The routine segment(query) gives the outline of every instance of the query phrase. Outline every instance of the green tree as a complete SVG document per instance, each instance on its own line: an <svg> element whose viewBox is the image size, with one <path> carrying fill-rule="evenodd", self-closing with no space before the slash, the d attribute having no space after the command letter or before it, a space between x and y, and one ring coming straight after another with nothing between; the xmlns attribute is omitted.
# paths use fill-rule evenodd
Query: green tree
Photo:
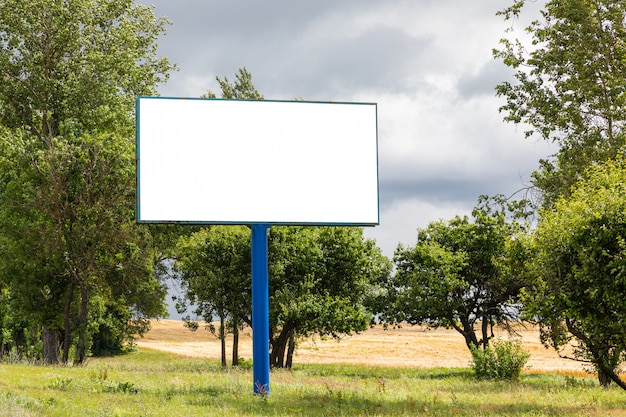
<svg viewBox="0 0 626 417"><path fill-rule="evenodd" d="M275 367L291 367L297 338L315 334L337 338L352 332L365 330L372 315L363 306L371 282L390 271L390 263L371 240L364 239L360 228L330 227L302 227L274 226L269 231L270 328L271 364ZM241 226L215 226L193 234L190 238L181 238L175 264L183 283L184 297L195 305L195 313L210 324L214 316L220 317L220 339L224 340L226 327L235 332L241 322L251 325L250 230ZM222 341L222 365L226 365L225 345Z"/></svg>
<svg viewBox="0 0 626 417"><path fill-rule="evenodd" d="M120 309L135 309L137 317L163 313L163 307L157 308L146 300L162 299L164 292L155 281L151 264L155 257L146 232L136 227L133 221L134 179L132 144L113 135L83 136L78 140L52 139L54 152L37 148L39 139L26 133L20 140L13 136L0 140L0 148L4 156L0 161L3 187L0 191L3 203L0 207L0 223L8 240L8 258L4 260L7 281L17 310L31 317L44 328L44 353L54 363L58 330L63 330L62 361L67 362L72 340L76 337L76 362L83 362L89 346L90 303L95 296L106 299L105 304ZM142 292L143 300L134 295L147 285L152 288L151 293Z"/></svg>
<svg viewBox="0 0 626 417"><path fill-rule="evenodd" d="M588 361L595 367L600 383L605 386L613 381L626 390L626 383L617 376L617 368L626 358L626 240L626 163L622 160L592 167L584 180L577 183L570 196L560 198L553 207L541 211L541 221L535 233L534 248L537 254L534 267L536 281L529 287L524 299L527 315L541 323L542 340L557 349L564 348L574 336L576 342L575 359Z"/></svg>
<svg viewBox="0 0 626 417"><path fill-rule="evenodd" d="M121 132L128 135L132 134L134 102L137 96L156 93L156 85L165 81L168 73L172 68L167 59L156 57L157 39L165 30L166 20L155 18L150 7L133 4L133 0L70 0L61 2L54 0L4 0L0 5L0 123L11 128L24 128L44 141L71 133L78 137L85 132Z"/></svg>
<svg viewBox="0 0 626 417"><path fill-rule="evenodd" d="M187 308L187 301L193 305L195 315L203 318L214 335L216 330L212 323L215 316L219 318L218 336L221 343L221 365L226 368L226 343L227 325L234 335L232 365L238 366L238 331L243 321L251 326L251 262L250 229L244 226L212 226L180 239L176 252L175 270L180 280L184 298L177 301L182 310ZM193 331L199 326L194 319L188 317L184 320Z"/></svg>
<svg viewBox="0 0 626 417"><path fill-rule="evenodd" d="M8 1L0 2L0 114L2 158L0 162L0 206L3 240L11 256L3 260L12 299L29 301L14 304L43 329L44 355L47 362L58 362L59 331L63 333L63 361L67 360L71 342L76 339L76 361L84 361L93 330L89 329L90 303L98 296L119 307L130 299L139 304L125 305L124 309L139 309L138 318L150 308L151 314L162 309L128 295L142 286L141 281L127 276L136 272L152 281L151 268L142 263L153 260L149 248L150 237L134 226L132 209L134 198L132 135L134 101L137 95L153 94L157 83L165 81L171 66L166 59L156 57L156 38L164 32L166 20L155 18L150 7L133 4L132 0L77 0L60 2L51 0ZM123 268L125 284L118 285ZM153 291L154 296L161 296L163 291ZM117 292L122 287L127 294Z"/></svg>
<svg viewBox="0 0 626 417"><path fill-rule="evenodd" d="M463 336L468 347L487 349L495 325L503 325L509 328L510 322L518 319L520 290L525 284L522 274L515 268L526 255L520 241L524 228L517 221L508 221L504 207L496 209L490 205L495 201L482 197L473 211L473 223L467 216L455 218L449 221L432 222L424 229L419 229L416 246L406 248L401 245L397 248L394 259L397 271L388 284L387 305L380 316L384 321L398 323L424 324L432 328L453 328ZM500 204L504 201L499 197L494 200Z"/></svg>
<svg viewBox="0 0 626 417"><path fill-rule="evenodd" d="M229 228L223 229L219 227L213 231L201 230L191 238L179 241L173 257L179 260L176 266L182 282L184 296L177 300L178 309L182 312L187 310L189 301L195 305L196 316L203 317L208 324L208 329L213 333L217 332L211 321L215 314L220 318L220 326L217 330L221 345L221 354L222 366L226 366L226 352L225 341L227 330L233 331L233 338L232 366L238 366L238 332L243 321L251 326L250 309L250 290L237 293L237 289L231 288L232 292L228 291L228 280L233 279L239 281L249 275L251 266L249 256L250 248L246 249L238 245L242 230L228 232ZM254 85L251 73L244 67L239 69L235 77L235 82L231 83L226 76L224 78L216 77L224 99L264 100ZM235 264L235 258L218 257L212 260L207 257L203 262L196 259L192 265L190 260L200 252L210 253L220 246L226 251L231 250L236 246L241 251L248 250L247 265ZM222 289L213 294L202 289L196 281L204 279L208 281L206 285ZM197 322L188 316L185 323L193 330L197 329ZM244 308L245 303L235 302L231 303L231 298L242 298L247 301L248 307ZM216 98L216 94L210 90L201 98ZM229 272L234 274L236 270L243 275L228 277ZM241 253L230 255L241 260ZM210 269L216 265L220 265L217 272ZM241 305L241 311L237 311L234 305ZM252 283L247 282L248 289Z"/></svg>
<svg viewBox="0 0 626 417"><path fill-rule="evenodd" d="M608 0L547 1L540 17L527 28L532 40L532 46L527 47L519 41L502 40L502 49L494 51L495 56L516 70L516 83L503 83L497 87L497 94L505 98L507 103L500 109L506 114L505 120L529 125L528 136L537 134L542 138L556 143L559 147L552 159L541 161L539 170L533 174L533 184L543 193L545 211L539 221L552 221L558 214L547 214L550 207L566 208L570 195L580 188L579 181L594 181L587 177L587 170L623 154L625 143L624 125L626 120L625 96L626 72L626 3ZM573 335L583 346L579 358L586 351L596 366L601 384L608 383L613 365L620 360L620 351L609 347L614 345L609 333L601 330L590 338L586 331L593 326L589 321L584 324L584 331L571 323L571 317L561 317L558 313L545 310L540 315L554 347L562 346L562 342ZM573 262L583 261L563 258L554 250L549 256L542 252L540 262L545 262L550 255L554 270L545 273L561 275L567 272ZM539 285L528 289L528 299L558 299L564 295L557 286L543 286ZM525 2L521 0L499 13L508 21L521 16ZM599 291L592 307L601 310L613 303L609 292ZM597 274L587 273L585 287L598 288L603 279L603 270L599 264ZM597 320L596 325L600 330L605 325L599 316L591 315L588 320ZM605 224L607 229L619 228L619 222L614 219ZM580 296L582 300L591 301L583 294L570 291L570 296ZM555 226L540 224L540 229L550 229ZM575 305L580 300L569 300Z"/></svg>
<svg viewBox="0 0 626 417"><path fill-rule="evenodd" d="M367 297L374 282L381 281L380 277L390 273L391 267L389 260L381 254L374 241L363 237L362 229L345 227L272 227L269 234L270 310L270 343L271 347L270 364L274 367L291 367L296 339L316 334L340 339L342 335L365 330L373 314L365 308Z"/></svg>
<svg viewBox="0 0 626 417"><path fill-rule="evenodd" d="M545 204L551 205L562 195L568 195L572 186L590 165L614 157L622 152L625 143L626 99L626 29L624 22L626 15L626 3L613 0L555 0L546 2L541 18L534 21L526 30L531 35L532 45L527 46L518 40L502 39L500 50L494 50L494 56L516 71L514 83L505 82L497 86L497 95L506 98L506 104L499 109L505 113L505 120L527 126L527 136L536 135L545 140L556 143L559 147L553 158L540 161L540 169L533 174L533 183L542 193ZM500 13L506 20L513 20L521 15L525 0L520 0Z"/></svg>

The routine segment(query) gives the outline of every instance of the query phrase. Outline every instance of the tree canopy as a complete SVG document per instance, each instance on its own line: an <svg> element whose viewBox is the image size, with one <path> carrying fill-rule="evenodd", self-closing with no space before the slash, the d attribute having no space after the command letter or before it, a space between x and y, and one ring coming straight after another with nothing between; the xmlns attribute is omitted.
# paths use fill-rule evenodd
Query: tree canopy
<svg viewBox="0 0 626 417"><path fill-rule="evenodd" d="M519 243L524 231L521 224L507 220L505 208L492 207L493 200L483 197L473 211L473 222L466 216L430 223L425 229L418 229L417 242L414 247L398 246L394 258L396 271L387 286L386 305L380 317L386 322L399 323L423 324L433 328L443 327L456 329L464 338L468 348L486 348L493 335L493 326L497 324L507 326L511 320L516 320L519 313L519 293L524 284L523 273L516 267L524 260L524 252ZM504 200L500 197L494 200L500 205Z"/></svg>
<svg viewBox="0 0 626 417"><path fill-rule="evenodd" d="M343 335L367 329L372 314L364 306L369 287L382 275L390 273L390 264L371 240L364 239L360 228L337 227L299 227L275 226L269 229L268 241L269 245L270 327L271 363L274 367L291 367L296 339L314 334L339 338ZM180 240L175 265L182 283L184 297L195 305L194 312L210 324L215 316L220 318L220 337L222 341L222 359L225 366L224 331L225 322L236 336L240 323L251 324L250 230L243 226L211 226ZM233 364L237 363L233 355Z"/></svg>
<svg viewBox="0 0 626 417"><path fill-rule="evenodd" d="M626 13L626 3L612 0L553 0L546 3L540 19L534 20L526 30L531 37L531 45L525 45L520 40L502 39L500 50L494 50L494 56L516 71L515 82L504 82L497 86L497 95L506 98L506 103L500 109L505 115L505 120L527 126L527 136L536 135L545 140L555 142L559 147L553 158L540 161L540 169L533 174L533 184L541 190L545 204L551 205L560 195L567 195L573 185L589 165L614 157L622 151L626 138L624 130L626 118L626 28L624 24ZM515 20L523 11L524 0L498 13L508 20Z"/></svg>
<svg viewBox="0 0 626 417"><path fill-rule="evenodd" d="M78 136L87 132L119 132L131 136L133 127L133 107L136 96L155 94L157 84L167 81L167 74L173 68L167 59L157 56L157 39L164 33L167 20L155 17L150 7L134 4L133 0L73 0L60 2L53 0L7 0L0 3L0 121L5 127L25 129L41 139L71 134Z"/></svg>
<svg viewBox="0 0 626 417"><path fill-rule="evenodd" d="M75 347L75 361L82 363L94 341L102 349L110 341L119 347L124 339L147 326L146 317L162 315L164 291L153 274L154 248L149 230L134 225L134 101L136 96L156 93L156 84L165 81L172 67L167 60L156 56L156 40L165 30L166 20L156 18L149 7L134 4L132 0L73 0L69 1L37 0L18 1L8 0L0 3L0 222L0 241L11 256L4 257L0 273L12 306L29 320L30 331L42 333L44 359L48 362L58 362L60 336L62 340L63 362L67 361L70 349Z"/></svg>
<svg viewBox="0 0 626 417"><path fill-rule="evenodd" d="M374 241L363 237L362 229L352 227L272 227L269 232L270 316L270 342L272 349L270 362L273 367L291 367L295 343L298 338L314 335L329 336L338 339L343 335L365 330L372 319L372 312L367 310L366 305L371 286L390 273L391 265L376 246Z"/></svg>
<svg viewBox="0 0 626 417"><path fill-rule="evenodd" d="M90 304L98 297L103 297L105 305L116 305L118 310L133 307L140 316L162 315L162 308L148 302L155 297L163 297L163 290L153 282L151 262L154 258L147 234L132 223L134 192L133 150L130 143L112 135L84 136L77 140L51 140L55 152L37 148L38 138L26 134L20 138L14 135L0 139L0 177L4 186L1 190L0 222L7 245L7 258L3 260L6 270L5 280L11 291L14 311L37 318L37 322L51 329L64 329L63 360L67 361L74 328L88 325ZM79 332L77 351L84 356L87 348L87 332ZM74 310L75 290L81 290L80 307ZM120 326L127 326L130 314L126 315ZM140 298L136 292L145 287Z"/></svg>
<svg viewBox="0 0 626 417"><path fill-rule="evenodd" d="M623 305L616 306L615 297L623 298L623 288L613 284L620 281L620 269L615 267L620 251L623 220L619 210L611 209L623 199L618 189L607 178L613 175L623 178L623 171L610 160L622 158L626 143L625 127L626 115L626 3L610 0L554 0L546 2L541 18L534 21L526 28L532 43L526 46L519 40L502 39L500 50L495 50L494 55L516 71L514 83L504 82L497 87L497 94L507 100L501 108L506 120L528 126L527 136L534 135L557 144L559 149L552 158L540 161L540 169L533 173L533 183L544 198L533 246L535 283L525 289L528 316L541 321L544 340L558 349L573 336L579 345L575 358L591 360L603 385L616 380L615 368L623 359L622 335L612 327L611 319L619 320ZM525 0L519 0L499 13L506 19L513 21L523 13Z"/></svg>
<svg viewBox="0 0 626 417"><path fill-rule="evenodd" d="M534 250L536 254L534 269L535 280L525 297L526 315L540 322L544 342L558 349L562 348L574 337L577 343L574 358L590 362L597 369L601 384L605 385L612 380L626 390L626 383L618 378L617 371L626 358L626 253L626 162L620 160L594 166L588 170L586 179L579 181L573 189L571 196L559 198L553 208L542 210L540 223L534 237Z"/></svg>

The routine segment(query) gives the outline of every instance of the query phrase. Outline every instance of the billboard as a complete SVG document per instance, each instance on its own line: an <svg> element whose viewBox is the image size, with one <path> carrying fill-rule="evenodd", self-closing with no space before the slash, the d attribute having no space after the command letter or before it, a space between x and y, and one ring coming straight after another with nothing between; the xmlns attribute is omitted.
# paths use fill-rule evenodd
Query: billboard
<svg viewBox="0 0 626 417"><path fill-rule="evenodd" d="M137 178L137 221L147 223L252 224L258 223L306 225L355 225L370 226L379 224L377 128L377 105L373 103L336 103L289 101L244 101L236 100L139 97L136 104Z"/></svg>

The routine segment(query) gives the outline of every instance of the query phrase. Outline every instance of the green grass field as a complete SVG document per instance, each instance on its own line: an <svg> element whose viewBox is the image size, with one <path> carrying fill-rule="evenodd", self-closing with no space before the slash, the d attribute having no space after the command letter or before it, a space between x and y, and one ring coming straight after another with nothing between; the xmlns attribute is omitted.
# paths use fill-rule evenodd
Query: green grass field
<svg viewBox="0 0 626 417"><path fill-rule="evenodd" d="M479 381L474 378L471 369L413 369L327 365L296 366L293 371L274 371L271 376L271 393L267 398L252 395L252 370L222 370L216 360L188 359L165 353L142 350L127 355L110 358L92 359L83 367L51 367L20 364L0 364L0 416L349 416L626 416L626 392L618 388L601 389L594 379L544 374L524 374L519 382Z"/></svg>

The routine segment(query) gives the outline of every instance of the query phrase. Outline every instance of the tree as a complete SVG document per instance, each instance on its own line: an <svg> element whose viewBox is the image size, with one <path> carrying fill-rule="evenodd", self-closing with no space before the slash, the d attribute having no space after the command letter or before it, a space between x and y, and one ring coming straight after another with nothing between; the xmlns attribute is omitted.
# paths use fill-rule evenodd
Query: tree
<svg viewBox="0 0 626 417"><path fill-rule="evenodd" d="M213 226L201 230L188 237L182 237L178 245L174 267L180 279L185 300L178 300L179 305L185 305L188 300L194 307L196 316L202 317L208 325L209 330L215 334L216 330L212 323L215 316L219 318L220 324L217 330L221 344L221 365L226 368L226 336L227 322L235 337L233 347L232 366L238 366L238 331L243 321L251 326L251 261L250 230L244 226ZM184 320L191 329L197 329L197 322L188 317Z"/></svg>
<svg viewBox="0 0 626 417"><path fill-rule="evenodd" d="M373 283L381 280L380 275L389 274L391 268L389 260L383 256L373 240L365 239L361 228L337 227L272 227L269 233L270 311L270 343L271 347L270 364L274 367L291 367L296 339L313 335L330 336L339 340L342 335L365 330L372 317L371 312L366 309L366 298Z"/></svg>
<svg viewBox="0 0 626 417"><path fill-rule="evenodd" d="M394 259L397 271L388 284L387 307L380 313L384 321L396 323L424 324L432 328L453 328L463 335L468 348L487 348L496 324L509 327L509 323L518 319L520 290L524 285L523 277L516 267L525 256L518 240L522 236L523 228L518 222L508 221L504 207L495 210L491 205L493 201L482 196L473 212L473 223L467 216L430 223L427 228L418 230L416 246L406 248L401 245L397 248ZM499 197L494 200L499 204L503 204L503 199ZM481 324L479 334L475 331L477 324Z"/></svg>
<svg viewBox="0 0 626 417"><path fill-rule="evenodd" d="M617 376L617 368L626 358L626 248L626 182L626 163L622 159L591 167L585 179L578 182L569 197L561 197L552 208L544 209L541 213L541 220L534 237L534 249L537 254L534 267L535 281L529 288L524 299L528 316L540 322L543 341L558 350L567 344L574 337L577 344L573 358L590 362L596 369L600 383L605 386L613 381L626 390L626 383Z"/></svg>
<svg viewBox="0 0 626 417"><path fill-rule="evenodd" d="M543 139L555 142L560 147L553 159L540 161L540 170L533 174L533 182L543 194L545 211L540 221L554 221L559 215L549 211L551 207L560 207L572 214L575 201L569 197L588 181L586 171L611 159L621 157L625 147L626 93L624 86L626 82L626 3L608 0L547 1L540 20L535 21L526 29L532 38L532 49L527 50L520 41L502 40L503 48L493 53L507 65L517 70L514 84L506 82L497 87L497 94L506 98L506 103L500 110L506 113L505 120L529 125L528 136L536 133ZM540 315L554 346L562 346L562 342L573 335L583 346L578 358L587 353L597 369L601 383L606 384L611 377L610 372L621 357L609 333L602 330L594 333L592 338L587 332L593 319L599 330L606 326L599 316L591 315L583 325L574 311L578 323L572 323L572 317L560 316L563 305L535 313ZM591 255L583 261L575 243L566 241L567 246L562 249L573 255L572 259L562 258L556 249L547 256L542 249L540 263L551 259L553 269L538 274L547 282L546 274L555 274L565 281L570 268L578 269L581 265L592 266ZM555 285L537 285L528 289L528 299L553 299L556 303L564 293ZM595 292L596 298L590 300L587 295L572 290L570 294L588 302L593 301L592 307L602 311L613 304L611 294L605 291ZM583 288L598 288L606 272L601 265L597 265L597 273L571 273L590 282L580 283ZM506 19L514 19L521 14L525 1L521 0L499 13ZM592 234L601 224L590 225L589 235L579 239L590 239L583 244L591 248ZM609 229L619 228L619 221L612 223L600 215ZM540 230L555 230L556 226L539 224ZM576 298L564 302L579 303ZM598 242L596 248L602 247L602 242ZM552 290L554 294L543 294Z"/></svg>
<svg viewBox="0 0 626 417"><path fill-rule="evenodd" d="M62 361L66 363L76 329L76 361L80 363L86 356L90 334L88 330L90 303L98 297L114 309L135 309L137 318L144 314L163 314L163 307L157 308L146 300L162 299L164 292L156 283L151 263L155 256L147 234L137 228L132 220L134 194L133 149L130 141L123 141L113 135L83 136L80 140L52 139L54 152L44 149L36 150L39 139L26 133L20 140L13 135L10 140L0 140L0 148L4 156L0 162L4 188L0 189L3 203L0 209L3 232L9 239L6 280L16 304L12 307L38 320L34 320L44 327L44 352L49 354L48 359L54 363L57 342L55 329L63 329ZM152 287L150 295L140 290L147 285ZM144 298L137 299L135 292L140 292Z"/></svg>
<svg viewBox="0 0 626 417"><path fill-rule="evenodd" d="M155 18L150 7L133 4L133 0L73 0L60 2L53 0L5 0L0 5L0 67L2 71L0 78L0 122L10 128L24 128L44 141L57 136L72 133L78 137L85 132L121 132L130 135L134 127L132 110L137 96L156 93L156 85L167 80L167 74L172 68L167 59L156 57L157 37L164 33L167 20Z"/></svg>
<svg viewBox="0 0 626 417"><path fill-rule="evenodd" d="M371 313L365 309L366 298L372 282L390 271L390 263L380 252L373 241L364 239L360 228L279 227L269 229L270 341L271 349L270 362L273 367L291 367L296 338L316 334L338 338L343 334L364 330L371 318ZM229 255L217 255L230 244L219 243L224 240L206 231L200 241L187 246L194 255L183 255L181 251L176 257L198 256L198 252L213 253L211 260L207 257L197 262L198 274L211 281L193 289L185 283L187 299L199 303L196 312L206 320L211 320L215 312L221 318L231 320L229 326L236 336L239 323L244 322L251 326L250 307L232 307L242 301L243 274L240 254L234 254L235 245L229 246ZM226 77L217 79L222 91L222 98L233 99L262 100L263 96L257 90L252 81L252 74L245 67L238 70L234 84ZM183 280L190 280L188 268L183 261L179 266ZM217 299L240 300L230 305ZM237 245L237 250L250 252L250 248ZM215 98L215 94L209 91L202 97ZM224 285L232 279L242 285ZM224 344L221 362L225 364ZM235 361L236 342L233 349L233 361ZM214 245L221 246L220 250L214 251ZM247 288L251 288L251 282L247 281ZM248 289L244 295L250 297Z"/></svg>
<svg viewBox="0 0 626 417"><path fill-rule="evenodd" d="M3 157L1 162L0 205L3 239L11 253L2 271L9 271L11 299L26 299L35 305L27 312L43 330L45 361L58 362L59 332L63 332L63 362L67 358L76 329L76 361L83 362L88 347L90 304L98 296L120 307L122 300L132 299L139 304L125 305L124 309L137 309L140 318L149 304L118 293L117 304L113 302L116 287L134 293L141 280L130 280L126 274L151 274L151 267L128 267L153 259L146 245L151 238L134 226L132 209L134 196L132 137L134 100L137 95L153 94L157 83L165 81L171 66L166 59L156 57L156 39L164 31L166 20L154 18L150 8L133 4L132 0L77 0L61 2L50 0L7 1L0 3L0 116ZM126 285L119 286L120 270L125 268ZM160 309L152 302L150 315ZM162 296L163 291L155 291L153 296Z"/></svg>
<svg viewBox="0 0 626 417"><path fill-rule="evenodd" d="M270 327L271 365L275 367L291 367L297 338L316 334L339 339L342 335L365 330L372 316L363 305L371 282L381 274L390 273L390 264L371 240L364 239L360 228L330 227L300 227L274 226L269 233ZM186 299L196 305L196 313L210 324L216 314L220 319L220 329L224 329L229 321L229 329L235 331L242 322L251 325L250 230L241 226L212 226L181 240L177 253L176 268L180 274ZM226 365L224 330L220 330L219 336L222 341L222 365Z"/></svg>
<svg viewBox="0 0 626 417"><path fill-rule="evenodd" d="M546 205L551 205L562 195L568 195L572 186L590 165L612 158L622 152L625 142L626 104L626 29L624 22L626 15L626 3L612 0L554 0L546 2L541 20L536 20L526 29L532 38L532 46L527 48L518 40L502 39L502 49L493 51L496 57L515 70L515 83L505 82L497 86L497 95L506 98L506 104L499 109L506 114L504 120L528 126L527 136L536 135L545 140L556 143L559 148L554 158L540 161L540 169L533 174L533 184L541 191ZM511 21L520 16L525 1L521 0L498 14Z"/></svg>

